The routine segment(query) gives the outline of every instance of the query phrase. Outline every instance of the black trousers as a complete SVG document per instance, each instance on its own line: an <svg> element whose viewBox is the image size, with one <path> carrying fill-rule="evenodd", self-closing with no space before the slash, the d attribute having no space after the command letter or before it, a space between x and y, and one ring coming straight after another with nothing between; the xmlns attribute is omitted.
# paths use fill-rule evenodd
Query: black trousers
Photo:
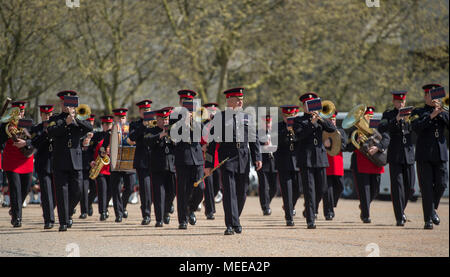
<svg viewBox="0 0 450 277"><path fill-rule="evenodd" d="M53 178L52 174L37 172L38 177L40 186L41 198L41 204L43 212L44 219L44 223L55 223L54 209L56 206L55 198L55 194Z"/></svg>
<svg viewBox="0 0 450 277"><path fill-rule="evenodd" d="M151 172L153 200L154 204L154 209L155 217L157 222L162 222L164 214L168 214L174 198L168 196L171 192L176 190L172 188L176 185L176 178L175 173L168 171L154 171L156 172Z"/></svg>
<svg viewBox="0 0 450 277"><path fill-rule="evenodd" d="M84 170L82 171L83 179L81 188L80 199L80 205L81 213L88 213L89 207L89 190L91 178L90 180L89 176L89 172L88 170Z"/></svg>
<svg viewBox="0 0 450 277"><path fill-rule="evenodd" d="M58 216L60 225L68 225L70 217L72 217L74 208L75 208L80 200L80 196L82 181L82 170L55 170L54 173L55 188L56 192L57 204Z"/></svg>
<svg viewBox="0 0 450 277"><path fill-rule="evenodd" d="M205 210L205 214L215 213L216 212L215 208L215 204L214 197L215 199L214 186L214 179L212 175L207 177L206 177L204 181L205 187L204 198Z"/></svg>
<svg viewBox="0 0 450 277"><path fill-rule="evenodd" d="M283 203L284 210L285 214L285 220L293 220L294 201L295 189L293 188L297 187L296 192L298 194L298 171L289 171L279 170L279 178Z"/></svg>
<svg viewBox="0 0 450 277"><path fill-rule="evenodd" d="M317 213L319 203L322 196L327 186L326 172L326 168L310 168L306 167L300 169L302 180L303 188L305 203L306 217L307 223L314 222L315 220L315 213Z"/></svg>
<svg viewBox="0 0 450 277"><path fill-rule="evenodd" d="M196 181L202 178L204 173L203 169L203 165L197 166L192 165L192 166L176 166L177 186L177 205L178 219L179 223L187 223L189 214L195 211L203 199L204 183L200 183L195 189L193 185Z"/></svg>
<svg viewBox="0 0 450 277"><path fill-rule="evenodd" d="M32 173L22 174L14 173L16 172L6 171L6 174L9 186L10 198L12 217L13 221L22 219L22 206L25 200L31 186L32 178Z"/></svg>
<svg viewBox="0 0 450 277"><path fill-rule="evenodd" d="M226 170L222 170L223 198L223 205L225 216L225 225L228 227L236 227L241 226L239 218L242 212L246 199L246 193L248 188L249 180L249 173L242 174Z"/></svg>
<svg viewBox="0 0 450 277"><path fill-rule="evenodd" d="M151 211L152 198L151 183L150 172L148 168L147 169L139 168L141 169L136 169L139 183L139 190L141 206L140 205L142 217L150 217Z"/></svg>
<svg viewBox="0 0 450 277"><path fill-rule="evenodd" d="M293 180L292 187L292 193L293 201L292 205L294 210L297 202L303 192L303 190L301 174L299 171L295 171L295 177L294 175L295 180Z"/></svg>
<svg viewBox="0 0 450 277"><path fill-rule="evenodd" d="M415 174L415 169L414 164L402 164L390 163L389 165L391 186L391 197L393 205L394 210L394 214L397 221L401 220L408 202L409 198L414 194Z"/></svg>
<svg viewBox="0 0 450 277"><path fill-rule="evenodd" d="M277 172L265 172L261 170L257 171L258 179L259 186L258 187L259 198L261 207L263 211L270 208L270 204L277 191Z"/></svg>
<svg viewBox="0 0 450 277"><path fill-rule="evenodd" d="M445 162L431 162L417 161L417 171L422 198L423 211L424 217L425 222L430 222L433 214L438 208L441 198L447 187L448 183L448 169Z"/></svg>
<svg viewBox="0 0 450 277"><path fill-rule="evenodd" d="M344 188L343 185L344 181L344 177L342 176L332 175L328 175L327 178L327 189L324 194L323 197L323 212L325 216L331 213L334 214L334 209L337 205L337 203L342 192Z"/></svg>
<svg viewBox="0 0 450 277"><path fill-rule="evenodd" d="M111 190L112 190L111 186L110 175L106 175L100 174L99 175L96 180L97 184L98 198L98 208L99 214L106 213L108 209L108 204L110 200L111 196Z"/></svg>
<svg viewBox="0 0 450 277"><path fill-rule="evenodd" d="M207 177L205 180L205 189L204 196L205 210L205 214L214 213L216 213L215 204L215 199L214 199L220 189L220 169L216 169L212 174L212 176Z"/></svg>
<svg viewBox="0 0 450 277"><path fill-rule="evenodd" d="M127 203L128 205L128 200L130 196L133 191L134 184L136 183L136 174L127 172L115 171L111 171L111 188L115 214L116 217L123 216L123 214L126 209ZM122 185L121 181L122 179L125 188L124 192L120 196Z"/></svg>
<svg viewBox="0 0 450 277"><path fill-rule="evenodd" d="M364 173L354 172L356 181L356 185L359 198L360 202L361 216L363 218L370 218L370 205L372 201L376 198L379 192L381 176L381 174L368 174Z"/></svg>
<svg viewBox="0 0 450 277"><path fill-rule="evenodd" d="M95 199L95 197L98 197L97 192L97 185L96 181L89 178L89 185L88 202L88 206L90 210L92 207L92 205Z"/></svg>

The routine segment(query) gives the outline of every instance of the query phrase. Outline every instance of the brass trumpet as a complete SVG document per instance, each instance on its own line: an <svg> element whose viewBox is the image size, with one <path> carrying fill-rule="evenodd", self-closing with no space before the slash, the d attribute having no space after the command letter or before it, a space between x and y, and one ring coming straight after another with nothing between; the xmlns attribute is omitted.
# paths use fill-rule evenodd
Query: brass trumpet
<svg viewBox="0 0 450 277"><path fill-rule="evenodd" d="M80 120L86 120L90 117L91 113L91 111L90 107L86 104L80 104L76 109L76 118Z"/></svg>
<svg viewBox="0 0 450 277"><path fill-rule="evenodd" d="M449 110L449 95L446 96L442 99L441 106L443 110L448 112Z"/></svg>
<svg viewBox="0 0 450 277"><path fill-rule="evenodd" d="M336 110L335 106L333 102L328 100L326 100L322 102L322 108L319 114L321 118L331 118L335 112Z"/></svg>

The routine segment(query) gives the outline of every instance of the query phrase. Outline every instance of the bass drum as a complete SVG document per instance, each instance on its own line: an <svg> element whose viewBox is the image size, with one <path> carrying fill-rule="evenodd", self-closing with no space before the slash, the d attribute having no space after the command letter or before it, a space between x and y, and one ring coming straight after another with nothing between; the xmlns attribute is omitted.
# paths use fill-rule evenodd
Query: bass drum
<svg viewBox="0 0 450 277"><path fill-rule="evenodd" d="M122 126L119 124L114 124L112 129L111 136L110 144L111 166L111 171L131 172L135 172L135 169L133 167L133 163L135 151L135 146L123 146L122 143L123 139L122 132Z"/></svg>

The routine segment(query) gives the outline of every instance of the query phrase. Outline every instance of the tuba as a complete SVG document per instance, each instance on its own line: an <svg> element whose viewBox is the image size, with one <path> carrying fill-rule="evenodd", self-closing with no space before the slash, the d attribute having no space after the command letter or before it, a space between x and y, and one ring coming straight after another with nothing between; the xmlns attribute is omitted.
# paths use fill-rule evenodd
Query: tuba
<svg viewBox="0 0 450 277"><path fill-rule="evenodd" d="M383 166L387 164L387 149L383 152L378 152L373 155L369 155L369 148L382 140L382 135L375 129L369 128L369 122L364 118L364 114L366 110L366 106L364 104L360 104L355 107L349 112L345 118L342 123L342 128L347 129L355 125L356 129L352 133L350 137L352 144L363 154L372 162L379 167ZM357 134L360 139L359 143L355 138Z"/></svg>
<svg viewBox="0 0 450 277"><path fill-rule="evenodd" d="M76 109L76 118L80 120L85 120L89 118L91 114L91 110L89 106L86 104L80 104Z"/></svg>
<svg viewBox="0 0 450 277"><path fill-rule="evenodd" d="M97 178L101 171L103 167L109 164L110 164L110 160L109 156L105 154L103 157L99 154L96 159L95 162L95 166L90 169L89 176L90 179L94 180Z"/></svg>

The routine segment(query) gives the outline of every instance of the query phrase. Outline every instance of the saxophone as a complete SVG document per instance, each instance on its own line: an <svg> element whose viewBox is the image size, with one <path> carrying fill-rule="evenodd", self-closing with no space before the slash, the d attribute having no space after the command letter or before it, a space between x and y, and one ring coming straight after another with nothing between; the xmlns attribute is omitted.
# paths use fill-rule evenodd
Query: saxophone
<svg viewBox="0 0 450 277"><path fill-rule="evenodd" d="M93 180L94 180L97 178L101 171L103 167L109 164L110 164L110 160L109 156L105 154L103 157L99 154L96 159L95 162L95 166L90 169L90 173L89 178Z"/></svg>

